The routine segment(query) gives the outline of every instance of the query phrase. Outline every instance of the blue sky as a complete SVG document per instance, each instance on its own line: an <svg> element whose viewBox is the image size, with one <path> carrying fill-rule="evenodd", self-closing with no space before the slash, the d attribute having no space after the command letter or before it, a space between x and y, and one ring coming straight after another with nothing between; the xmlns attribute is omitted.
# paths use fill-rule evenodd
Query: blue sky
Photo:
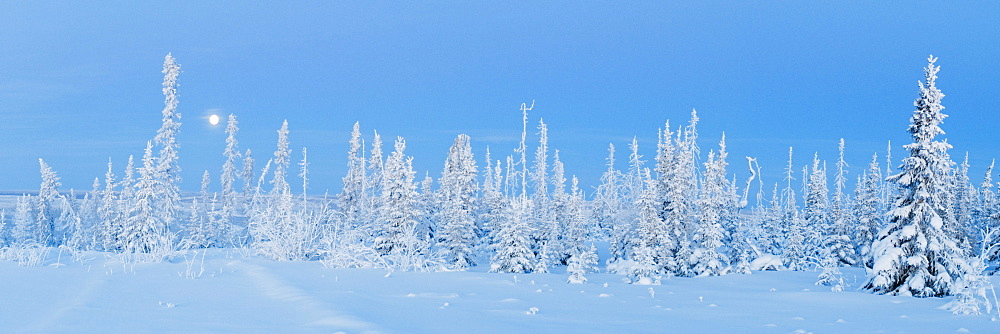
<svg viewBox="0 0 1000 334"><path fill-rule="evenodd" d="M804 165L815 151L822 159L835 160L837 139L846 139L853 180L875 151L882 155L888 140L894 141L896 159L905 154L900 146L909 139L905 131L928 54L940 56L940 86L949 117L944 125L956 159L969 151L976 181L991 159L1000 155L994 134L1000 116L993 101L1000 90L1000 4L995 2L773 1L759 3L722 1L556 2L441 1L430 4L411 2L315 2L273 3L180 1L176 2L71 3L0 2L0 189L35 189L39 184L37 158L44 158L60 175L65 189L88 190L94 177L103 176L109 156L119 177L129 154L139 155L160 124L162 59L170 51L182 66L180 85L182 189L196 191L204 169L217 181L224 145L224 127L207 124L210 113L239 116L241 148L254 150L260 168L274 149L277 129L284 118L290 122L292 148L309 147L313 193L339 192L351 126L358 120L368 136L376 129L390 142L396 136L405 136L418 173L438 177L450 143L458 133L470 134L480 165L487 145L498 159L514 150L521 131L519 104L536 100L532 128L541 116L549 124L552 148L560 150L568 173L579 175L584 186L597 185L609 142L618 146L622 161L630 138L638 136L643 154L652 158L657 129L669 118L675 127L686 122L692 107L699 110L701 146L706 153L726 131L732 171L742 180L747 176L744 156L759 157L767 184L779 181L789 145L796 147L796 165Z"/></svg>

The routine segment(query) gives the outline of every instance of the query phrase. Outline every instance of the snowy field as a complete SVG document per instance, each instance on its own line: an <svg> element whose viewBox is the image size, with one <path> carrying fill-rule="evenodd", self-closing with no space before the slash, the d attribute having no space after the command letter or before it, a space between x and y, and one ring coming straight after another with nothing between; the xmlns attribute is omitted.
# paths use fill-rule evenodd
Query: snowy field
<svg viewBox="0 0 1000 334"><path fill-rule="evenodd" d="M996 309L991 315L959 316L938 308L952 299L881 296L855 290L864 278L864 271L844 269L849 286L845 292L830 292L828 287L815 286L816 272L755 272L751 275L729 275L720 277L664 279L661 285L648 286L625 284L620 275L590 274L587 284L567 284L565 273L513 275L482 272L481 266L470 272L392 272L368 269L327 269L318 262L280 262L244 255L238 250L209 250L206 256L179 256L164 262L126 267L111 254L91 252L73 259L53 249L40 267L21 267L12 262L0 262L0 326L3 332L101 332L124 333L149 332L334 333L509 333L516 332L661 333L997 333L1000 329Z"/></svg>

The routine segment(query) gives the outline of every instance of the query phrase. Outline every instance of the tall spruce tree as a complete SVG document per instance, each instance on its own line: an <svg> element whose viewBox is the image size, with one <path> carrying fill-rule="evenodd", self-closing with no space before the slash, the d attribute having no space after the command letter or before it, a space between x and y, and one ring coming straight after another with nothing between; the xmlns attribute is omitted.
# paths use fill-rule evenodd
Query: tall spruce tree
<svg viewBox="0 0 1000 334"><path fill-rule="evenodd" d="M937 73L941 67L935 65L937 58L930 57L924 72L926 81L919 83L920 93L914 104L916 109L913 113L908 131L915 142L903 146L909 151L909 157L905 158L898 174L892 176L888 179L899 185L903 193L889 211L889 225L880 232L879 239L873 247L874 266L870 276L864 287L876 293L898 295L911 295L919 297L937 297L950 295L955 281L961 274L962 259L954 239L946 232L950 208L947 200L950 189L949 178L952 163L946 151L952 147L945 141L935 140L938 135L943 134L940 125L946 116L942 111L941 101L944 96L936 86Z"/></svg>
<svg viewBox="0 0 1000 334"><path fill-rule="evenodd" d="M178 103L177 94L177 81L180 71L180 67L169 52L165 57L162 71L164 75L162 92L164 96L164 108L162 112L162 124L153 141L159 148L158 155L155 159L154 181L152 186L154 198L150 199L155 203L153 209L168 228L176 221L180 203L180 192L178 184L181 182L178 150L180 146L177 139L181 124L181 115L177 110Z"/></svg>
<svg viewBox="0 0 1000 334"><path fill-rule="evenodd" d="M469 268L475 264L473 251L477 235L474 216L477 187L476 180L477 169L470 143L470 137L462 133L455 140L449 151L440 181L441 185L440 191L442 204L441 229L438 244L445 256L445 260L452 268L459 269Z"/></svg>
<svg viewBox="0 0 1000 334"><path fill-rule="evenodd" d="M704 163L705 169L703 185L699 202L700 213L694 235L694 240L697 245L690 260L694 276L715 276L727 274L729 260L722 248L723 242L728 236L727 230L723 226L723 219L731 214L725 211L732 209L727 200L729 182L726 175L727 157L725 138L723 134L718 153L710 150L707 161Z"/></svg>
<svg viewBox="0 0 1000 334"><path fill-rule="evenodd" d="M238 143L236 136L239 129L235 114L230 114L225 132L227 132L226 147L223 153L225 160L220 178L222 201L222 209L219 216L220 220L219 223L223 226L227 226L232 223L232 218L237 215L238 209L240 205L239 194L235 186L236 179L240 176L236 164L241 155L238 149Z"/></svg>

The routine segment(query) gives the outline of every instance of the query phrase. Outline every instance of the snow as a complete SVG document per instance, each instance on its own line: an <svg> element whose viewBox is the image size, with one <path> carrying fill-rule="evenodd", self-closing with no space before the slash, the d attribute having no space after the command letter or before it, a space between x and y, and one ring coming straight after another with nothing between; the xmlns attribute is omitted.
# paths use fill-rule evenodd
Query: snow
<svg viewBox="0 0 1000 334"><path fill-rule="evenodd" d="M665 278L655 287L627 284L619 274L588 273L589 284L567 284L565 272L538 274L489 273L481 266L468 271L428 272L388 272L377 269L327 269L318 262L278 262L260 257L247 257L238 249L209 249L203 264L200 257L176 256L162 263L123 265L114 254L90 252L73 257L53 249L39 267L21 267L12 262L0 262L3 332L300 332L395 333L540 332L753 332L771 333L806 332L956 332L989 333L1000 328L993 315L961 316L938 308L955 298L919 298L871 294L857 289L864 281L864 270L844 268L845 292L832 292L813 288L816 272L758 271L752 274L693 278ZM187 275L192 267L196 275Z"/></svg>

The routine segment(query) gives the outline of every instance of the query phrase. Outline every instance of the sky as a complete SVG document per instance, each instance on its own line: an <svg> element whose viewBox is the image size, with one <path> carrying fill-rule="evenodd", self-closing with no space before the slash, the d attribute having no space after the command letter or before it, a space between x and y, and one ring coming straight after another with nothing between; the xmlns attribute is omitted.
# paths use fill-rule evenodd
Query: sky
<svg viewBox="0 0 1000 334"><path fill-rule="evenodd" d="M968 151L975 183L993 158L1000 156L995 134L1000 115L993 101L1000 91L1000 3L984 1L941 2L919 1L658 1L614 2L439 1L431 3L386 1L300 1L294 2L196 1L96 3L5 1L0 4L0 190L38 189L38 158L42 158L62 177L63 189L89 190L95 177L103 177L110 158L119 177L130 154L138 158L159 127L163 105L161 65L168 52L181 64L180 87L182 190L197 191L203 171L209 170L215 190L223 159L224 126L210 126L208 116L235 114L240 122L239 145L254 152L258 170L273 153L281 121L288 120L295 162L301 159L301 147L308 147L312 194L338 193L346 170L348 142L353 124L358 121L369 143L375 129L382 135L388 152L395 137L404 137L418 174L439 177L450 144L459 133L469 134L480 166L488 146L496 160L513 153L521 136L521 103L531 103L528 146L534 148L539 117L549 125L550 147L559 150L568 174L578 175L584 189L592 190L604 169L609 142L618 147L619 166L624 168L628 144L634 136L647 160L654 155L657 130L669 119L673 128L686 123L693 108L698 110L702 160L726 132L731 173L743 181L748 175L745 156L758 158L766 185L780 181L789 146L794 147L796 169L809 162L814 153L831 165L837 158L837 140L845 138L850 180L860 174L875 152L883 164L888 141L892 140L894 165L905 153L901 146L910 140L906 130L928 55L940 57L939 86L948 117L942 126L957 161Z"/></svg>

